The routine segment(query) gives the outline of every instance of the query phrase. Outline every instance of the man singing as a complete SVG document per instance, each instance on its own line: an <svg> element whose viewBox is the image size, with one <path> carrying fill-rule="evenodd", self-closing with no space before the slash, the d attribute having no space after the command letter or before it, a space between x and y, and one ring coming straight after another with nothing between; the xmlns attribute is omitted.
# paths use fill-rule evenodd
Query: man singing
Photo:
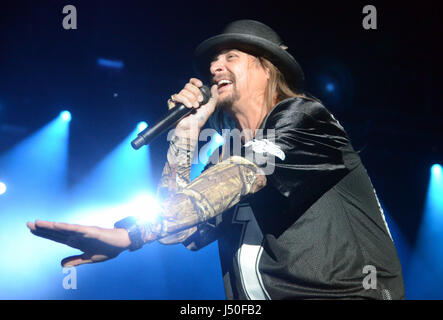
<svg viewBox="0 0 443 320"><path fill-rule="evenodd" d="M177 124L171 139L158 193L163 210L156 222L147 223L129 217L117 222L113 229L40 221L27 224L32 233L83 250L83 254L62 260L63 267L103 261L113 258L126 249L133 251L154 240L167 244L183 243L189 250L196 250L218 239L226 295L227 299L404 299L404 289L400 262L380 205L367 173L342 126L319 101L303 92L304 75L301 68L273 29L257 21L241 20L229 24L221 34L205 40L196 49L194 62L201 79L192 78L179 93L172 95L168 103L170 108L180 103L196 110ZM225 141L217 162L213 161L197 179L190 180L191 161L196 150L200 132L207 122L224 134ZM206 105L198 106L203 99L199 89L203 84L201 80L210 81L212 97ZM375 273L376 281L369 284L365 279L369 267ZM238 141L241 147L233 148Z"/></svg>

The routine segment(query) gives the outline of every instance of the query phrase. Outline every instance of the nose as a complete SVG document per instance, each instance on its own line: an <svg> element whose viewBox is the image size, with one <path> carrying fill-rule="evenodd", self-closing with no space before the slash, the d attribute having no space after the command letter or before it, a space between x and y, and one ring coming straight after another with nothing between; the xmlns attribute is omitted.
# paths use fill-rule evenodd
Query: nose
<svg viewBox="0 0 443 320"><path fill-rule="evenodd" d="M224 65L220 59L213 61L210 66L210 71L211 75L215 76L218 73L225 71L226 69Z"/></svg>

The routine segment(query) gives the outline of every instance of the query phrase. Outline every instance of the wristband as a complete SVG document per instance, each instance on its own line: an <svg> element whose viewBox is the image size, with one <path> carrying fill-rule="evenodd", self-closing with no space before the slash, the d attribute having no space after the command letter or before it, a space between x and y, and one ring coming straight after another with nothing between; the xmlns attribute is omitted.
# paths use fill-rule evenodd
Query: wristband
<svg viewBox="0 0 443 320"><path fill-rule="evenodd" d="M114 224L114 228L122 228L126 230L127 230L131 243L129 247L129 251L134 251L140 249L144 244L141 233L140 229L137 224L137 222L135 218L131 216L130 216L118 221Z"/></svg>

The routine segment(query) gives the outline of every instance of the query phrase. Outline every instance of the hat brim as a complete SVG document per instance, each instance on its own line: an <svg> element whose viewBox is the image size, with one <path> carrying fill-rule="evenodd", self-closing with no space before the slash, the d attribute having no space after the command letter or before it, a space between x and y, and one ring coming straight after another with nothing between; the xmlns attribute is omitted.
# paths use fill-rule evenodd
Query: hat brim
<svg viewBox="0 0 443 320"><path fill-rule="evenodd" d="M194 53L194 66L197 73L207 81L211 80L211 75L209 69L210 63L216 54L226 49L237 49L253 55L264 57L274 64L283 74L291 89L298 91L302 90L304 86L304 74L300 66L291 54L279 46L265 39L253 35L232 33L230 34L223 34L212 37L202 42L197 48Z"/></svg>

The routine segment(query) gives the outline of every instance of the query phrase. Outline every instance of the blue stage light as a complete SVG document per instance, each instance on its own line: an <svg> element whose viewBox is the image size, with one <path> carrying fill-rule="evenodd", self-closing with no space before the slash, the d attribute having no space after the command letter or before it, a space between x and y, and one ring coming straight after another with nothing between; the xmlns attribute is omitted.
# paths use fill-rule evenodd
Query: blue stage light
<svg viewBox="0 0 443 320"><path fill-rule="evenodd" d="M157 201L153 196L148 193L141 193L129 201L126 208L125 212L131 212L131 215L143 222L155 222L157 218L162 211L161 207Z"/></svg>
<svg viewBox="0 0 443 320"><path fill-rule="evenodd" d="M117 202L110 204L101 203L101 205L91 201L84 202L76 200L77 206L75 210L69 213L66 219L78 224L100 226L98 227L112 228L115 222L128 216L132 216L139 220L142 223L154 222L162 211L161 207L154 196L147 190L142 191L132 196L121 202Z"/></svg>
<svg viewBox="0 0 443 320"><path fill-rule="evenodd" d="M4 194L6 192L7 188L5 183L1 182L0 183L0 195Z"/></svg>
<svg viewBox="0 0 443 320"><path fill-rule="evenodd" d="M326 91L331 92L335 91L335 87L333 83L327 83L325 87Z"/></svg>
<svg viewBox="0 0 443 320"><path fill-rule="evenodd" d="M140 150L136 150L131 146L131 142L137 135L144 126L141 123L134 127L131 133L103 159L98 163L84 179L71 189L71 196L78 201L94 202L94 205L106 206L110 204L119 204L123 202L127 202L133 195L155 187L151 174L150 155L150 149L149 145L144 147Z"/></svg>
<svg viewBox="0 0 443 320"><path fill-rule="evenodd" d="M213 136L214 140L215 143L217 147L221 146L224 142L224 140L223 136L219 135L221 134L218 134L218 133Z"/></svg>
<svg viewBox="0 0 443 320"><path fill-rule="evenodd" d="M30 234L25 223L36 219L49 220L58 220L66 207L66 197L69 131L69 122L63 120L62 114L57 114L55 118L40 129L0 155L1 180L7 187L7 192L0 197L0 211L2 215L2 223L0 227L0 235L9 241L2 241L2 249L0 255L0 299L38 299L49 289L51 281L56 281L52 277L59 269L57 261L61 255L58 246L42 239L38 239ZM22 252L21 256L17 257L17 252ZM35 269L30 273L30 266ZM60 250L67 250L61 246Z"/></svg>
<svg viewBox="0 0 443 320"><path fill-rule="evenodd" d="M443 294L441 287L441 283L435 279L443 279L443 269L440 267L443 263L443 246L441 230L443 230L443 189L442 168L440 164L435 164L431 167L430 176L423 216L415 243L415 251L410 261L408 271L406 274L405 281L410 282L413 289L409 290L409 299L443 299Z"/></svg>
<svg viewBox="0 0 443 320"><path fill-rule="evenodd" d="M434 164L431 168L431 170L432 174L436 177L441 177L442 173L442 166L439 164Z"/></svg>
<svg viewBox="0 0 443 320"><path fill-rule="evenodd" d="M124 67L124 63L122 61L116 60L111 60L102 58L98 58L97 63L98 65L109 68L117 69L121 69Z"/></svg>
<svg viewBox="0 0 443 320"><path fill-rule="evenodd" d="M60 114L61 119L64 121L69 121L67 122L71 121L71 114L70 112L65 110L66 111L62 111Z"/></svg>
<svg viewBox="0 0 443 320"><path fill-rule="evenodd" d="M431 172L430 183L428 189L428 212L434 212L433 214L440 217L443 228L443 181L442 166L439 164L434 164L431 168Z"/></svg>
<svg viewBox="0 0 443 320"><path fill-rule="evenodd" d="M139 122L137 126L137 132L139 133L148 127L148 124L144 121L140 122Z"/></svg>

